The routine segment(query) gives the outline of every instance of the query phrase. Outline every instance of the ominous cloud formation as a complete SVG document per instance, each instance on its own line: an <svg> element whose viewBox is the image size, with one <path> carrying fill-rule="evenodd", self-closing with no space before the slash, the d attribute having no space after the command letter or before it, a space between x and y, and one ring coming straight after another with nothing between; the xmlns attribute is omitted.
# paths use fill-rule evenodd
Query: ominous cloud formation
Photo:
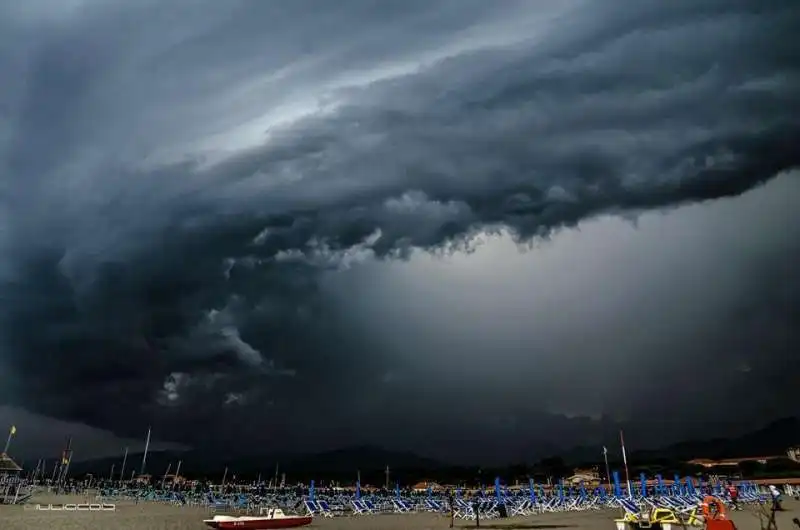
<svg viewBox="0 0 800 530"><path fill-rule="evenodd" d="M798 255L797 173L800 139L800 8L790 0L659 2L514 1L282 2L189 0L122 2L31 0L0 5L0 174L2 178L0 213L0 358L3 400L46 414L134 435L151 422L163 438L191 444L228 445L231 429L240 429L256 448L314 448L366 441L403 445L435 454L450 440L514 433L515 445L543 437L573 443L598 434L612 417L642 425L654 413L688 433L694 420L710 420L704 408L741 394L748 422L779 411L797 341L798 277L791 264ZM639 231L611 216L628 216L699 202L703 205L644 216ZM696 369L703 364L732 369L715 379L698 381ZM783 178L726 204L707 201L740 195L784 172ZM510 241L535 243L532 251L519 256ZM607 416L599 425L574 415ZM226 428L197 434L212 421ZM431 261L424 252L451 257ZM560 231L583 223L581 232Z"/></svg>

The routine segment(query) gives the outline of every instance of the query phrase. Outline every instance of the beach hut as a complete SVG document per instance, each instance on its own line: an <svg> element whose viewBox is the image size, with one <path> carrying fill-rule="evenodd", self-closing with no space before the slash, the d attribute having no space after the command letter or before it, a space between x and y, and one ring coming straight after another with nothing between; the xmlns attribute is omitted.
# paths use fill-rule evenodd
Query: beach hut
<svg viewBox="0 0 800 530"><path fill-rule="evenodd" d="M0 474L7 474L18 473L22 471L22 469L9 455L5 453L0 453Z"/></svg>
<svg viewBox="0 0 800 530"><path fill-rule="evenodd" d="M20 475L22 469L7 453L3 452L0 455L0 504L18 504L26 502L32 495L31 488L22 481Z"/></svg>

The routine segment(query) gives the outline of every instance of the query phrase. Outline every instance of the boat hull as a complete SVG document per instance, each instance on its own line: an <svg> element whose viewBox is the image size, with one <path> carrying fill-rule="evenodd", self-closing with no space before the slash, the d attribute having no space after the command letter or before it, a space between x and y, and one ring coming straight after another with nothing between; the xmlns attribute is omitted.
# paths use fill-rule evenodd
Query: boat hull
<svg viewBox="0 0 800 530"><path fill-rule="evenodd" d="M296 528L309 525L313 521L313 516L301 516L299 517L271 518L240 520L210 520L204 521L206 525L217 530L266 530L290 528Z"/></svg>

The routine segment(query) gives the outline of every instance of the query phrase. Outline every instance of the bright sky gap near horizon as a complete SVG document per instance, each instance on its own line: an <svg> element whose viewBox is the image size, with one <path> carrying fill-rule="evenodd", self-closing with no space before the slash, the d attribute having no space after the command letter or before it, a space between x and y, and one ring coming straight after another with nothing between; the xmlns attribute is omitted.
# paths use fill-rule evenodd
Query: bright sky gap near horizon
<svg viewBox="0 0 800 530"><path fill-rule="evenodd" d="M623 427L631 446L648 447L706 434L732 435L796 413L800 333L800 47L800 6L791 0L596 0L225 1L0 0L0 400L0 424L17 424L17 450L57 454L67 433L102 457L154 430L153 449L182 446L232 452L316 451L367 443L460 462L534 459L544 447L600 444Z"/></svg>

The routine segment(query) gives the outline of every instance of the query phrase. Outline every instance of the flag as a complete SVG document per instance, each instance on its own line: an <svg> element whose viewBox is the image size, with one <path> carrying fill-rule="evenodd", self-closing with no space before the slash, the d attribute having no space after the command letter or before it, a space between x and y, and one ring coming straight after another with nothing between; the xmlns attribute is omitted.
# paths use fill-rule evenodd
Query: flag
<svg viewBox="0 0 800 530"><path fill-rule="evenodd" d="M10 430L10 434L14 436L17 430L15 425L12 425Z"/></svg>
<svg viewBox="0 0 800 530"><path fill-rule="evenodd" d="M608 451L607 450L606 446L603 446L603 452L604 456L607 456Z"/></svg>

